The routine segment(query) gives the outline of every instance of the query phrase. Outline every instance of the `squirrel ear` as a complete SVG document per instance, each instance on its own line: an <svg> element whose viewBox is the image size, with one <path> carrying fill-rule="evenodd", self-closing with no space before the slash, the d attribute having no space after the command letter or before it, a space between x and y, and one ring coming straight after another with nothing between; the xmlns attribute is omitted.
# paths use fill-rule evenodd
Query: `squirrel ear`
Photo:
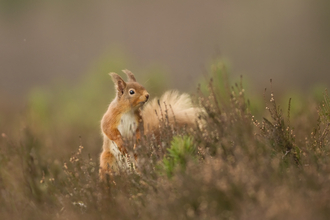
<svg viewBox="0 0 330 220"><path fill-rule="evenodd" d="M120 98L124 91L125 87L126 89L126 85L125 81L117 74L112 72L108 74L112 77L112 79L116 86L117 92L117 94Z"/></svg>
<svg viewBox="0 0 330 220"><path fill-rule="evenodd" d="M125 70L121 70L127 75L128 78L128 81L131 82L136 82L136 80L133 73L130 71L126 69Z"/></svg>

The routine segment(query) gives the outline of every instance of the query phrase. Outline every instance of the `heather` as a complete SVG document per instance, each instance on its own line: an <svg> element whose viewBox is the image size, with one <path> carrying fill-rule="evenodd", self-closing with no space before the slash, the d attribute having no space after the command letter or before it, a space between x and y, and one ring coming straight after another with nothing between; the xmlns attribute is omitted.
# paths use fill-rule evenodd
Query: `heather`
<svg viewBox="0 0 330 220"><path fill-rule="evenodd" d="M135 167L136 171L109 177L105 182L100 182L98 174L99 166L98 158L102 145L99 124L101 117L114 94L113 85L105 70L108 66L97 69L98 75L91 74L75 86L57 84L53 87L36 89L30 93L25 109L18 113L5 108L1 114L0 161L0 215L2 219L134 219L328 219L330 215L329 199L330 187L329 140L330 118L330 99L326 90L313 94L303 94L299 97L279 98L273 88L277 83L271 81L266 85L267 89L259 94L249 94L244 87L244 76L237 80L232 80L222 61L215 61L205 78L196 83L196 89L191 93L194 104L203 110L197 119L195 129L178 128L168 123L165 116L161 121L161 137L143 136L134 150L128 142L129 155L140 155ZM150 94L161 93L149 81ZM119 68L113 64L114 71Z"/></svg>

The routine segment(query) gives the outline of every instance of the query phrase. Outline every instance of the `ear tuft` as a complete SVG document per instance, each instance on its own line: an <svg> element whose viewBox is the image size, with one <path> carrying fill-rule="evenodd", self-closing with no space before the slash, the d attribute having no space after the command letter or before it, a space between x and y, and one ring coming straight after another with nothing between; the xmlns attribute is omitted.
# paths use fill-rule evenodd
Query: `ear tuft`
<svg viewBox="0 0 330 220"><path fill-rule="evenodd" d="M109 74L111 77L114 83L115 83L119 80L123 80L117 73L111 72Z"/></svg>
<svg viewBox="0 0 330 220"><path fill-rule="evenodd" d="M130 71L126 69L125 70L121 70L127 75L128 78L128 81L131 82L136 82L136 80L134 74Z"/></svg>
<svg viewBox="0 0 330 220"><path fill-rule="evenodd" d="M110 77L111 76L113 81L116 86L117 94L118 97L122 97L121 96L124 92L125 87L126 89L126 84L124 80L117 74L113 72L109 73Z"/></svg>

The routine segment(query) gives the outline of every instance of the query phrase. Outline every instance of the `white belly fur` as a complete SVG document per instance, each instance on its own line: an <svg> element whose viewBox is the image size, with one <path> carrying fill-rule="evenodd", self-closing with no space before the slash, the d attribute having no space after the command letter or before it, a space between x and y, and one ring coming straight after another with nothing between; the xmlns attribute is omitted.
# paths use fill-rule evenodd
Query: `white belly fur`
<svg viewBox="0 0 330 220"><path fill-rule="evenodd" d="M126 170L128 166L127 161L127 156L122 154L119 150L115 142L110 140L110 144L109 149L110 147L110 152L115 156L118 168L118 169L122 170Z"/></svg>
<svg viewBox="0 0 330 220"><path fill-rule="evenodd" d="M134 113L133 112L129 112L122 115L121 121L118 127L118 129L121 134L123 138L132 138L134 133L135 133L137 128L137 124ZM118 147L115 142L110 140L110 144L109 149L110 147L110 152L115 156L117 163L119 169L129 171L130 169L129 170L130 165L127 159L127 155L123 155L119 150Z"/></svg>
<svg viewBox="0 0 330 220"><path fill-rule="evenodd" d="M120 125L119 123L118 129L122 136L122 137L127 138L132 138L134 133L135 133L137 128L137 124L135 115L133 111L131 111L122 115Z"/></svg>

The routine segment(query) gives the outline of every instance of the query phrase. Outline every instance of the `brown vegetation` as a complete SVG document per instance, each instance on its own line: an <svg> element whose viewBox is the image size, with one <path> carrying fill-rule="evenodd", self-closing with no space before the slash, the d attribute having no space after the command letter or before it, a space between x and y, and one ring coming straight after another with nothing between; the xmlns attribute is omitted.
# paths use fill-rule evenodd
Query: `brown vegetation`
<svg viewBox="0 0 330 220"><path fill-rule="evenodd" d="M292 107L282 112L272 91L266 104L268 113L261 116L251 114L250 102L246 97L242 84L238 83L231 88L223 75L224 70L216 65L213 71L213 78L206 87L202 85L195 97L196 103L205 109L205 126L189 130L184 128L176 129L163 122L161 137L161 144L152 137L141 137L141 141L136 150L139 156L139 174L129 174L123 173L104 183L99 182L97 156L88 154L89 149L100 149L89 141L76 144L78 151L65 159L64 149L69 145L58 146L51 151L57 157L45 157L47 149L59 138L66 138L64 133L59 134L53 133L51 138L47 136L35 136L39 134L32 128L26 128L21 132L21 138L13 139L9 134L2 134L0 141L0 219L131 219L135 218L148 219L330 219L329 195L330 189L329 143L330 115L329 97L325 92L323 101L317 109L313 101L306 102L303 113L298 116L289 115ZM267 100L269 95L264 93Z"/></svg>

